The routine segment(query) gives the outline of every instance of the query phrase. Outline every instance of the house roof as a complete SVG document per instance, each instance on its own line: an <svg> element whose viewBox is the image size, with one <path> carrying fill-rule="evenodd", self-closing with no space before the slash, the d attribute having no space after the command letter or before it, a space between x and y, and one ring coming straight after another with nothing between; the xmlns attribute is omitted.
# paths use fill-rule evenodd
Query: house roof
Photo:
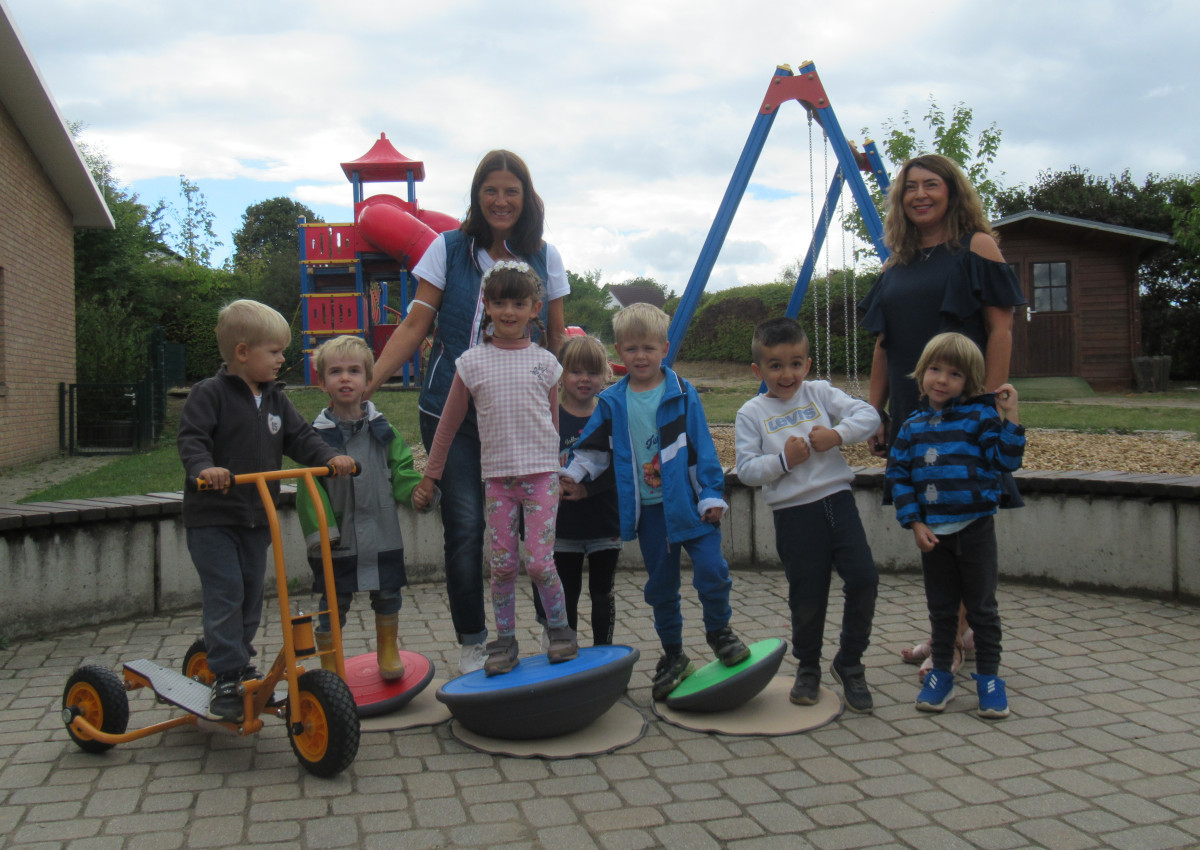
<svg viewBox="0 0 1200 850"><path fill-rule="evenodd" d="M605 289L624 307L634 303L648 303L661 309L665 305L666 297L660 290L652 286L641 284L621 284L617 285L610 285Z"/></svg>
<svg viewBox="0 0 1200 850"><path fill-rule="evenodd" d="M8 112L57 192L71 212L73 226L81 228L114 229L114 222L101 193L73 140L15 24L4 0L0 0L0 103Z"/></svg>
<svg viewBox="0 0 1200 850"><path fill-rule="evenodd" d="M1174 244L1175 240L1166 234L1052 213L1036 211L1024 211L992 221L993 227L999 228L1025 221L1038 221L1061 226L1085 229L1149 243L1162 244Z"/></svg>

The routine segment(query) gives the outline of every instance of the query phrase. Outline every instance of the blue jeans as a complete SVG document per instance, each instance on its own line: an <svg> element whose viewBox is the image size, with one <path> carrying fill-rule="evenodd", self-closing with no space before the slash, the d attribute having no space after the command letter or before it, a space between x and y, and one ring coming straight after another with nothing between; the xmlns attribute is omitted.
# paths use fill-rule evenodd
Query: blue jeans
<svg viewBox="0 0 1200 850"><path fill-rule="evenodd" d="M256 653L252 645L261 619L265 579L266 554L270 541L270 529L226 526L187 528L186 537L188 549L200 578L202 594L202 621L209 669L217 676L240 671Z"/></svg>
<svg viewBox="0 0 1200 850"><path fill-rule="evenodd" d="M729 595L732 584L727 564L722 555L720 530L715 526L700 537L674 544L669 543L663 506L657 505L642 505L638 528L638 541L648 575L644 591L645 602L653 607L655 628L664 647L682 644L682 617L680 607L680 592L681 581L680 562L682 550L686 549L693 563L693 583L701 602L705 632L716 631L728 625L731 618Z"/></svg>
<svg viewBox="0 0 1200 850"><path fill-rule="evenodd" d="M472 423L463 426L455 436L448 452L442 476L438 484L441 494L441 515L444 533L444 553L446 585L451 616L460 644L484 643L487 637L483 572L484 502L479 439ZM420 426L422 441L427 451L431 446L440 419L421 411Z"/></svg>
<svg viewBox="0 0 1200 850"><path fill-rule="evenodd" d="M843 666L857 666L868 646L877 596L878 574L851 490L842 490L816 502L781 509L774 512L777 552L783 564L789 587L789 607L791 614L793 653L803 667L815 667L820 665L830 585L833 571L843 580L844 598L840 646Z"/></svg>

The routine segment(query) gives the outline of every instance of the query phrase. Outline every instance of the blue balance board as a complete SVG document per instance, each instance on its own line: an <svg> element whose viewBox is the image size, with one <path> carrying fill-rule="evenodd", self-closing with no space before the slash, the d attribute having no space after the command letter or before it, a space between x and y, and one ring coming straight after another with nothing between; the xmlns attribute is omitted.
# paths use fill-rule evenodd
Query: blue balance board
<svg viewBox="0 0 1200 850"><path fill-rule="evenodd" d="M787 648L787 642L773 637L750 645L750 657L736 665L727 668L718 661L714 661L694 673L669 694L666 701L669 708L682 711L715 712L734 710L759 694L769 683L779 669Z"/></svg>
<svg viewBox="0 0 1200 850"><path fill-rule="evenodd" d="M439 689L435 697L447 706L456 720L475 733L487 737L510 740L540 739L560 736L581 729L602 715L624 694L639 654L637 649L622 645L580 647L577 659L552 665L544 654L521 658L516 669L490 678L481 670L454 679Z"/></svg>

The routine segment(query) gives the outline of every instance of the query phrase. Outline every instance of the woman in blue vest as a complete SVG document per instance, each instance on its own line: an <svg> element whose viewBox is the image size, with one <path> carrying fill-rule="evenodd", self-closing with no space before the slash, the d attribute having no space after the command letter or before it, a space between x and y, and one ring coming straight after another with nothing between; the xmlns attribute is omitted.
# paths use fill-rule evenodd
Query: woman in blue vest
<svg viewBox="0 0 1200 850"><path fill-rule="evenodd" d="M376 362L374 377L367 390L368 397L413 356L436 322L436 329L419 400L421 434L426 450L430 448L455 371L455 359L480 341L484 315L480 289L481 275L499 260L516 259L528 262L545 282L547 295L542 320L548 331L548 348L556 353L564 338L563 298L569 290L564 264L557 250L543 241L544 205L533 186L528 167L515 153L496 149L483 156L472 179L469 208L460 229L441 234L426 251L412 271L419 284L405 320L393 334ZM478 432L473 407L454 438L440 483L447 591L452 619L461 648L460 671L465 673L482 668L487 637L484 600L483 563L484 506Z"/></svg>

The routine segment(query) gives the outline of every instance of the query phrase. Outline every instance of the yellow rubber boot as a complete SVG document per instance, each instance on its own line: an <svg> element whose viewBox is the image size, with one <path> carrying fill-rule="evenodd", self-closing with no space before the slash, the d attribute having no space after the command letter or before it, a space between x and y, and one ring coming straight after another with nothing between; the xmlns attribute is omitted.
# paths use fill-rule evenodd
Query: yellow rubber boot
<svg viewBox="0 0 1200 850"><path fill-rule="evenodd" d="M375 614L377 640L377 658L381 677L385 680L395 680L403 677L405 670L405 666L399 655L398 642L398 614L388 615Z"/></svg>
<svg viewBox="0 0 1200 850"><path fill-rule="evenodd" d="M316 646L317 650L322 653L320 657L321 668L336 673L336 659L332 653L333 647L333 638L331 632L320 632L318 631L314 633Z"/></svg>

